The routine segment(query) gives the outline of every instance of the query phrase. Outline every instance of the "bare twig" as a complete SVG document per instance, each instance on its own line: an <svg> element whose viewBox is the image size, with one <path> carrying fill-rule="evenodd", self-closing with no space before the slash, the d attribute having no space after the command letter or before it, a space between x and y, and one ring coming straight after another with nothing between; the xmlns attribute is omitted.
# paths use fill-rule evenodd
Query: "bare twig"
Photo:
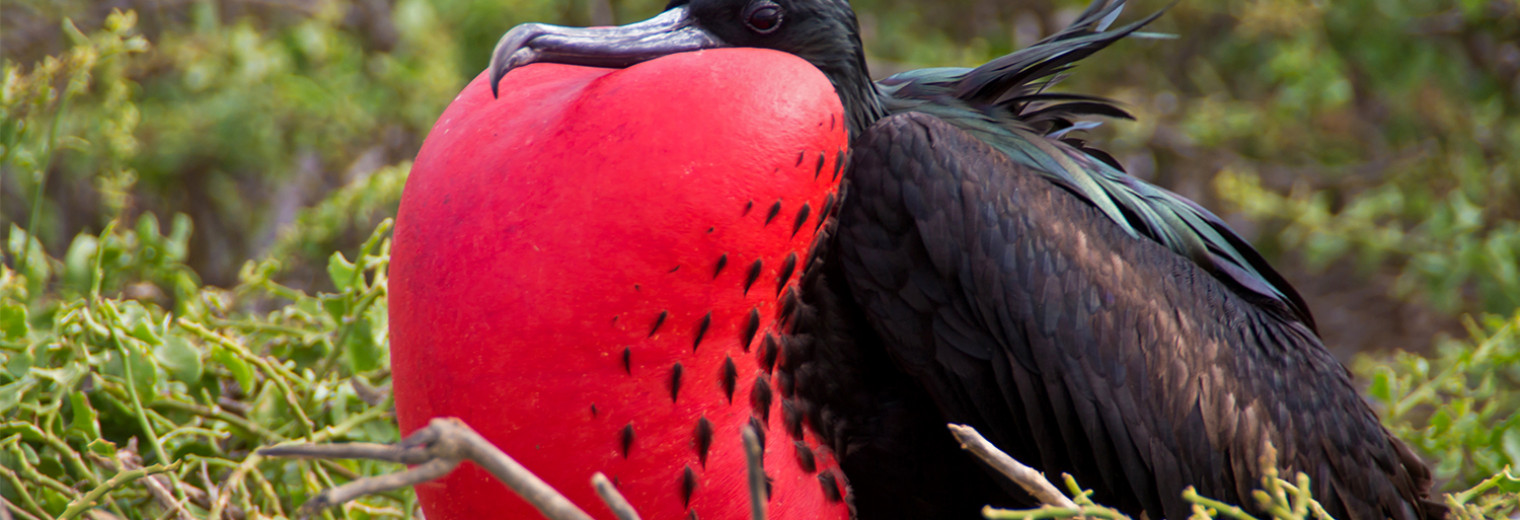
<svg viewBox="0 0 1520 520"><path fill-rule="evenodd" d="M365 443L326 445L288 445L261 449L258 453L265 456L315 458L359 458L408 464L416 466L400 473L360 479L320 493L301 507L301 514L308 515L366 495L399 489L434 480L448 474L462 461L470 460L489 472L530 503L550 520L591 520L590 516L461 421L451 418L437 418L394 446Z"/></svg>
<svg viewBox="0 0 1520 520"><path fill-rule="evenodd" d="M614 485L604 474L598 472L593 475L591 482L597 492L619 520L640 520L638 513L624 497L619 493Z"/></svg>
<svg viewBox="0 0 1520 520"><path fill-rule="evenodd" d="M360 399L371 406L378 406L386 400L389 396L389 388L378 388L371 385L363 378L358 376L350 377L350 385Z"/></svg>
<svg viewBox="0 0 1520 520"><path fill-rule="evenodd" d="M751 505L751 520L766 520L767 516L766 510L768 499L766 491L766 477L763 466L763 454L757 433L751 425L745 425L742 431L742 438L746 456Z"/></svg>
<svg viewBox="0 0 1520 520"><path fill-rule="evenodd" d="M1019 462L999 449L984 438L973 428L965 425L949 424L950 430L962 447L1019 485L1043 504L1053 507L1077 510L1078 506L1054 486L1039 472Z"/></svg>

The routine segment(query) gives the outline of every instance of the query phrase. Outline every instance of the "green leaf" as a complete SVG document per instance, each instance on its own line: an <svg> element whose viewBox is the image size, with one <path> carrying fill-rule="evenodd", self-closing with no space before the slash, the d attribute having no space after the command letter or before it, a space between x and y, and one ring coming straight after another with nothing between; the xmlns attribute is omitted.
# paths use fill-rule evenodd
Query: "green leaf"
<svg viewBox="0 0 1520 520"><path fill-rule="evenodd" d="M85 290L90 287L94 270L94 263L100 247L100 241L95 237L84 233L76 236L65 254L63 261L64 270L63 274L66 283L77 290Z"/></svg>
<svg viewBox="0 0 1520 520"><path fill-rule="evenodd" d="M1391 369L1385 367L1381 367L1373 373L1371 384L1368 389L1369 396L1378 401L1385 403L1389 403L1393 401L1392 396L1392 385L1391 380L1393 376Z"/></svg>
<svg viewBox="0 0 1520 520"><path fill-rule="evenodd" d="M0 435L7 436L15 434L19 434L23 440L31 442L42 442L46 437L38 427L29 423L22 423L12 422L0 425ZM26 444L22 444L28 462L33 464L37 463L37 457L35 452Z"/></svg>
<svg viewBox="0 0 1520 520"><path fill-rule="evenodd" d="M86 445L86 449L92 453L105 457L110 458L116 454L117 448L115 444L108 440L100 438L96 438Z"/></svg>
<svg viewBox="0 0 1520 520"><path fill-rule="evenodd" d="M182 213L176 213L172 221L170 235L165 246L166 260L175 263L182 262L186 258L188 249L188 242L193 228L193 224L189 216Z"/></svg>
<svg viewBox="0 0 1520 520"><path fill-rule="evenodd" d="M77 28L70 18L65 18L62 22L61 26L63 31L75 46L89 46L90 42L90 38Z"/></svg>
<svg viewBox="0 0 1520 520"><path fill-rule="evenodd" d="M1431 428L1436 432L1446 432L1451 426L1453 421L1451 413L1446 409L1441 409L1431 416L1430 422Z"/></svg>
<svg viewBox="0 0 1520 520"><path fill-rule="evenodd" d="M131 383L143 405L147 405L157 399L157 372L155 366L149 357L135 348L126 348L126 362L131 370Z"/></svg>
<svg viewBox="0 0 1520 520"><path fill-rule="evenodd" d="M354 263L347 261L341 252L334 252L329 258L327 270L329 275L338 291L341 292L348 290L355 280L356 267Z"/></svg>
<svg viewBox="0 0 1520 520"><path fill-rule="evenodd" d="M13 379L19 379L23 377L31 371L35 360L30 348L20 352L8 353L9 358L5 364L5 372Z"/></svg>
<svg viewBox="0 0 1520 520"><path fill-rule="evenodd" d="M67 496L60 493L49 487L40 486L37 490L39 496L38 498L45 509L62 511L72 501L72 497Z"/></svg>
<svg viewBox="0 0 1520 520"><path fill-rule="evenodd" d="M289 406L280 395L274 384L264 386L253 400L252 405L248 414L249 419L259 424L273 425L290 422L291 412Z"/></svg>
<svg viewBox="0 0 1520 520"><path fill-rule="evenodd" d="M321 307L333 321L341 324L349 308L349 303L348 299L338 295L324 294L318 297Z"/></svg>
<svg viewBox="0 0 1520 520"><path fill-rule="evenodd" d="M17 406L30 388L35 385L36 380L30 377L26 377L0 387L0 417L6 417L10 416L10 411Z"/></svg>
<svg viewBox="0 0 1520 520"><path fill-rule="evenodd" d="M28 311L24 304L7 301L0 303L0 336L6 339L17 340L25 339L29 332Z"/></svg>
<svg viewBox="0 0 1520 520"><path fill-rule="evenodd" d="M203 369L202 352L183 337L177 336L168 336L160 347L154 350L155 356L161 365L167 370L174 379L189 384L194 384L200 380Z"/></svg>
<svg viewBox="0 0 1520 520"><path fill-rule="evenodd" d="M145 245L154 246L158 246L162 237L157 216L151 213L147 213L138 218L137 223L137 231L138 239Z"/></svg>
<svg viewBox="0 0 1520 520"><path fill-rule="evenodd" d="M352 373L362 373L378 368L382 350L375 340L371 321L368 317L362 316L356 319L346 336L343 347Z"/></svg>
<svg viewBox="0 0 1520 520"><path fill-rule="evenodd" d="M246 362L225 348L215 348L212 352L211 358L230 372L245 394L254 390L254 371Z"/></svg>
<svg viewBox="0 0 1520 520"><path fill-rule="evenodd" d="M1520 462L1520 429L1509 429L1503 433L1501 442L1505 456L1508 458L1510 463Z"/></svg>
<svg viewBox="0 0 1520 520"><path fill-rule="evenodd" d="M32 372L35 376L53 381L59 386L66 388L72 388L85 376L90 373L90 368L86 363L72 362L56 369L37 367L33 368Z"/></svg>
<svg viewBox="0 0 1520 520"><path fill-rule="evenodd" d="M80 434L85 440L98 439L102 436L98 420L98 413L94 410L85 393L79 391L75 391L68 394L73 415L68 431Z"/></svg>
<svg viewBox="0 0 1520 520"><path fill-rule="evenodd" d="M50 264L49 259L39 241L31 237L17 225L12 224L7 244L12 255L11 260L17 266L25 265L17 270L27 278L27 283L34 289L40 289L40 285L46 282L50 276Z"/></svg>
<svg viewBox="0 0 1520 520"><path fill-rule="evenodd" d="M150 320L138 316L131 313L126 313L123 318L131 324L127 331L129 335L142 341L150 345L157 346L163 343L158 334L154 331Z"/></svg>

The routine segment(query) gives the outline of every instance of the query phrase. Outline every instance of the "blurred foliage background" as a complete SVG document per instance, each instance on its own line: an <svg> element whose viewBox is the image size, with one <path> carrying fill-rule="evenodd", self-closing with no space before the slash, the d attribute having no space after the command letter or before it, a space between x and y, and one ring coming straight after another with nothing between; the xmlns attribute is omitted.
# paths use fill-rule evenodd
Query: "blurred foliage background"
<svg viewBox="0 0 1520 520"><path fill-rule="evenodd" d="M6 0L0 4L0 233L5 236L0 288L0 494L20 518L110 514L123 518L283 516L321 487L388 468L375 464L266 461L249 451L288 440L395 440L387 394L384 307L387 231L410 163L434 119L467 81L483 69L496 38L517 23L610 24L644 19L664 6L661 0ZM1390 427L1433 460L1442 488L1474 515L1514 515L1520 482L1504 470L1520 458L1520 124L1520 0L1232 0L1179 2L1151 28L1177 39L1125 41L1085 62L1058 89L1115 97L1138 118L1104 124L1092 136L1137 175L1212 207L1257 245L1306 296L1333 351L1353 367ZM856 2L873 71L879 77L912 67L979 64L1060 28L1083 8L1082 1L862 0ZM378 497L335 514L350 517L409 516L413 498ZM1130 19L1168 4L1144 0L1131 6Z"/></svg>

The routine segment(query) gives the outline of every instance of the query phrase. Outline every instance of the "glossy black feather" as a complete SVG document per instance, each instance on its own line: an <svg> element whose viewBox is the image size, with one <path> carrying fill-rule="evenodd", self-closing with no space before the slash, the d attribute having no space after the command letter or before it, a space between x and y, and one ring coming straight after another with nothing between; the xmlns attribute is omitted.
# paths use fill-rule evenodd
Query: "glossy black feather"
<svg viewBox="0 0 1520 520"><path fill-rule="evenodd" d="M1066 28L1030 46L975 68L936 68L906 71L877 82L882 106L889 114L920 112L939 117L997 148L1013 161L1032 169L1096 206L1127 232L1158 241L1265 307L1315 327L1314 319L1302 297L1244 240L1208 210L1184 198L1124 173L1122 167L1106 153L1087 147L1068 132L1096 125L1078 118L1093 115L1126 118L1130 115L1102 98L1044 92L1082 59L1132 34L1162 14L1158 12L1120 28L1108 29L1123 9L1124 0L1096 0ZM1073 146L1048 147L1057 140Z"/></svg>
<svg viewBox="0 0 1520 520"><path fill-rule="evenodd" d="M1427 518L1422 500L1431 480L1423 465L1386 431L1356 393L1347 373L1305 324L1261 308L1191 262L1151 240L1128 234L1092 205L956 127L926 114L905 114L883 119L856 140L849 176L851 193L840 215L837 248L851 294L897 364L924 386L947 420L974 425L1012 455L1048 473L1070 472L1098 492L1094 499L1155 518L1184 518L1190 510L1179 494L1190 484L1203 494L1250 507L1248 491L1257 484L1259 452L1269 440L1281 451L1281 466L1315 476L1314 493L1334 516L1344 519Z"/></svg>

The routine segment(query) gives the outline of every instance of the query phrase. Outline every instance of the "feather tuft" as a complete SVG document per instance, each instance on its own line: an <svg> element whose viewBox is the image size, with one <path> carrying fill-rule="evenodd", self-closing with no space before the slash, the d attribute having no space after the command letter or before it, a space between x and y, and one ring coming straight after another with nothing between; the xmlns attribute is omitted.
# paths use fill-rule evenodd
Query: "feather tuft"
<svg viewBox="0 0 1520 520"><path fill-rule="evenodd" d="M977 68L937 68L908 71L876 82L887 113L923 112L940 118L987 142L1016 162L1040 171L1056 184L1085 199L1132 235L1147 237L1188 258L1241 293L1315 330L1313 317L1299 293L1254 250L1249 242L1229 228L1219 217L1186 198L1128 175L1111 155L1094 148L1071 134L1097 126L1081 118L1095 116L1133 120L1131 114L1109 99L1089 95L1045 92L1083 59L1126 37L1161 37L1138 31L1164 13L1164 9L1131 23L1110 30L1124 8L1124 0L1095 0L1067 27L1029 47L1001 57Z"/></svg>

